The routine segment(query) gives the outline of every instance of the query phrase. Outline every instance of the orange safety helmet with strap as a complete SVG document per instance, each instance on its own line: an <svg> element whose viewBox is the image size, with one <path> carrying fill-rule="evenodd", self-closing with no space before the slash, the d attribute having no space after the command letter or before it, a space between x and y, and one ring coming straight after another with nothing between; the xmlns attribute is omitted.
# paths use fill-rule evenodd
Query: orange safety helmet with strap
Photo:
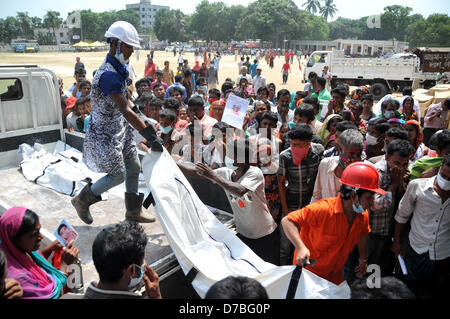
<svg viewBox="0 0 450 319"><path fill-rule="evenodd" d="M375 192L385 196L386 191L380 188L379 187L379 173L377 169L371 164L363 162L356 162L349 165L343 172L340 181L342 184L347 185L353 187L360 188Z"/></svg>

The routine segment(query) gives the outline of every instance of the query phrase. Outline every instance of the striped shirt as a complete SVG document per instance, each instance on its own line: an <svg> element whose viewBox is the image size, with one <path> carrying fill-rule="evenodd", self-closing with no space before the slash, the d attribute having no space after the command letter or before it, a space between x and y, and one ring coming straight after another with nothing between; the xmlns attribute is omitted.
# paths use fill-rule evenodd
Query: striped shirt
<svg viewBox="0 0 450 319"><path fill-rule="evenodd" d="M430 157L426 156L414 162L414 164L411 169L411 176L410 180L412 180L420 177L422 173L431 168L440 166L442 162L442 157Z"/></svg>
<svg viewBox="0 0 450 319"><path fill-rule="evenodd" d="M299 209L309 204L311 199L319 165L322 158L324 149L322 145L314 143L311 143L311 147L306 158L297 167L293 162L293 156L290 148L280 153L278 175L281 176L285 176L288 182L286 193L286 199L289 210L294 210Z"/></svg>

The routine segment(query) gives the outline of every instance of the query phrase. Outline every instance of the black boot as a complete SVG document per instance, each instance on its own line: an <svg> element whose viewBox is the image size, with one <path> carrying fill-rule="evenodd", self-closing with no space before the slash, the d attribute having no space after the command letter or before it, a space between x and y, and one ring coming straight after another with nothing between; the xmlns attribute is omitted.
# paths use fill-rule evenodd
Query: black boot
<svg viewBox="0 0 450 319"><path fill-rule="evenodd" d="M101 200L101 196L97 196L91 192L91 187L92 183L89 183L82 189L80 193L71 200L72 205L74 206L80 219L87 224L92 224L93 220L89 210L89 206Z"/></svg>
<svg viewBox="0 0 450 319"><path fill-rule="evenodd" d="M164 144L161 138L157 135L155 126L151 123L146 122L146 124L149 124L146 128L138 132L146 139L146 145L151 148L152 151L159 152L163 152L163 146Z"/></svg>
<svg viewBox="0 0 450 319"><path fill-rule="evenodd" d="M133 193L125 193L126 219L128 221L136 222L141 223L150 223L155 222L155 218L147 213L142 211L142 206L144 199L144 194L140 193L137 195Z"/></svg>

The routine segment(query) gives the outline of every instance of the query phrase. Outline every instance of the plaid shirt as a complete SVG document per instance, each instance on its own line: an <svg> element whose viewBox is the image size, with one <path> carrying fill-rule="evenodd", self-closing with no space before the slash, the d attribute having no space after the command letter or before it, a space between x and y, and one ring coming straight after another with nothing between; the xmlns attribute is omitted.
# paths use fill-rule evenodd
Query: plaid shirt
<svg viewBox="0 0 450 319"><path fill-rule="evenodd" d="M395 203L392 192L387 192L384 196L376 193L374 199L374 206L370 209L369 218L369 223L371 228L371 232L375 234L383 236L387 236L391 234L391 230L393 225L393 218L395 214ZM375 164L375 166L379 172L379 184L381 189L386 190L389 186L391 182L391 179L388 165L384 156L380 161Z"/></svg>

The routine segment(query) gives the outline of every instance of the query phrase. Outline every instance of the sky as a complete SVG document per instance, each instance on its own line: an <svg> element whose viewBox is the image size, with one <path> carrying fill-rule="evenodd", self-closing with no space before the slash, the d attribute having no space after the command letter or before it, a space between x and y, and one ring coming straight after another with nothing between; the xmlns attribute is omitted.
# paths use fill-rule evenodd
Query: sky
<svg viewBox="0 0 450 319"><path fill-rule="evenodd" d="M68 11L90 9L95 12L99 12L125 9L125 4L138 3L139 0L70 0L0 0L0 18L4 18L8 16L16 16L17 12L25 11L31 16L43 17L47 10L59 11L64 19L67 18ZM349 0L335 0L334 2L338 9L338 14L332 20L338 17L351 18L355 19L366 16L382 13L385 6L396 4L411 7L413 8L413 13L419 13L426 17L431 14L436 13L445 13L450 14L450 2L447 0ZM171 9L179 9L188 14L192 14L201 0L172 0L168 1L162 0L153 0L151 4L160 5L169 5ZM221 0L230 6L233 5L241 4L246 6L256 0ZM306 0L293 0L300 7ZM213 2L213 0L208 1Z"/></svg>

